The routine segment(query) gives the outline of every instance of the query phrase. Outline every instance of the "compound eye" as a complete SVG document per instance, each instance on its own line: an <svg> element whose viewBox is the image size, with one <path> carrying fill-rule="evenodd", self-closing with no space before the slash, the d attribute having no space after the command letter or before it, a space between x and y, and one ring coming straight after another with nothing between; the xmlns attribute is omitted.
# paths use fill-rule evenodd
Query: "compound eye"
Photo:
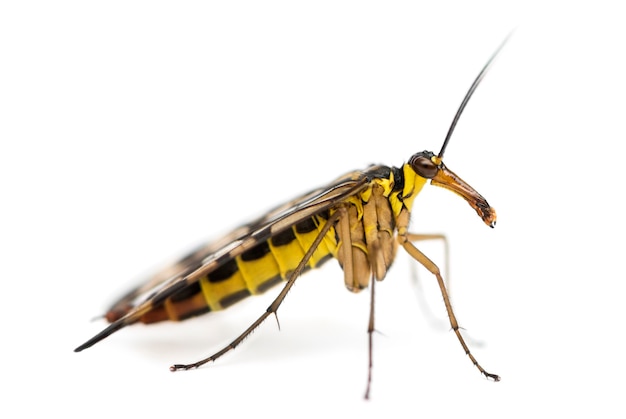
<svg viewBox="0 0 626 419"><path fill-rule="evenodd" d="M437 173L438 169L437 165L433 163L430 159L422 156L418 156L413 159L410 163L412 167L418 175L428 179L432 179Z"/></svg>

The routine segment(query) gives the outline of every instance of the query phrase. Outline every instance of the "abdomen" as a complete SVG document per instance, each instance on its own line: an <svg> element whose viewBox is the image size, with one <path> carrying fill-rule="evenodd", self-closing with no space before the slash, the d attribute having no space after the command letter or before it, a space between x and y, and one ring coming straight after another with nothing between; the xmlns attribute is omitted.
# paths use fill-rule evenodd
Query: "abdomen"
<svg viewBox="0 0 626 419"><path fill-rule="evenodd" d="M139 321L146 323L152 323L167 320L182 320L212 311L224 309L248 296L261 293L288 278L289 273L295 269L319 233L327 218L326 214L312 216L248 250L236 257L227 261L192 285L184 288L144 315ZM308 262L306 268L316 268L329 258L337 256L337 241L334 228L331 228Z"/></svg>

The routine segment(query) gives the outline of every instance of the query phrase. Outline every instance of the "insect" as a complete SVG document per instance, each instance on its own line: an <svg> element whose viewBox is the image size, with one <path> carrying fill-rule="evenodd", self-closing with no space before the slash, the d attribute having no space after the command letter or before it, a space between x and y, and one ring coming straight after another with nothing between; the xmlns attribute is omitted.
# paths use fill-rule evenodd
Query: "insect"
<svg viewBox="0 0 626 419"><path fill-rule="evenodd" d="M505 40L484 66L466 94L453 120L438 155L428 151L418 152L400 167L373 165L364 170L350 172L328 185L310 192L274 209L264 216L238 228L221 239L200 247L176 263L157 273L122 297L109 308L105 316L110 325L74 350L79 352L92 346L120 329L138 322L147 324L168 320L179 321L212 311L224 309L246 297L263 292L277 284L286 281L278 295L263 314L230 343L212 355L191 364L175 364L169 368L173 371L195 368L217 359L235 348L269 316L274 315L299 276L307 269L317 267L330 258L337 258L343 270L345 285L349 291L358 292L370 286L371 298L368 329L369 341L369 364L365 398L369 397L372 375L372 340L374 329L374 291L376 282L384 279L400 247L429 271L437 280L452 328L465 352L477 369L487 378L498 381L500 376L488 372L477 362L460 332L445 284L439 269L413 242L430 237L409 232L409 219L414 200L427 182L448 189L465 199L487 226L495 227L496 212L480 194L443 164L443 156L455 127L470 98L504 44Z"/></svg>

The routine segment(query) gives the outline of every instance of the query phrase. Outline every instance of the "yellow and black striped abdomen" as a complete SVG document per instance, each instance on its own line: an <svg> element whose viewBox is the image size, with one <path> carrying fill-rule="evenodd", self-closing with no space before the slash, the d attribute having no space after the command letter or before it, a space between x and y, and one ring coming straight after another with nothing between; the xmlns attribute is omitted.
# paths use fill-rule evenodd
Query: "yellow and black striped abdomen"
<svg viewBox="0 0 626 419"><path fill-rule="evenodd" d="M328 213L315 215L302 221L279 233L275 234L268 240L260 243L239 255L226 261L198 281L181 290L141 317L142 323L152 323L167 320L182 320L208 312L224 309L248 296L261 293L287 278L290 272L294 270L312 244L328 218ZM337 242L334 228L331 228L313 254L305 268L314 268L319 266L325 261L337 255Z"/></svg>

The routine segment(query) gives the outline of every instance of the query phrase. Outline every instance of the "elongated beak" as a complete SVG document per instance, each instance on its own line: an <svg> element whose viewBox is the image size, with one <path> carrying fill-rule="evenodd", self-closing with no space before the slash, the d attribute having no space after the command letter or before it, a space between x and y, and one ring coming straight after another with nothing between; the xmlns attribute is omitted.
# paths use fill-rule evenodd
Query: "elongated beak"
<svg viewBox="0 0 626 419"><path fill-rule="evenodd" d="M486 224L491 227L495 227L497 217L495 210L488 203L485 198L453 172L449 170L446 166L441 163L438 172L431 180L431 184L450 190L464 198L477 213Z"/></svg>

